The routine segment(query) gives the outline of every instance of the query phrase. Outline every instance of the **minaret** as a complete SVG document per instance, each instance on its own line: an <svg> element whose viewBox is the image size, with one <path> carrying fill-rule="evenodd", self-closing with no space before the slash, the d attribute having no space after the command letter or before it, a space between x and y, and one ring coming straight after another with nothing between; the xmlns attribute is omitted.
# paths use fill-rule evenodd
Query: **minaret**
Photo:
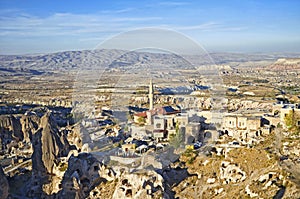
<svg viewBox="0 0 300 199"><path fill-rule="evenodd" d="M152 110L153 108L153 97L154 99L153 92L153 86L152 79L150 79L149 90L149 110Z"/></svg>

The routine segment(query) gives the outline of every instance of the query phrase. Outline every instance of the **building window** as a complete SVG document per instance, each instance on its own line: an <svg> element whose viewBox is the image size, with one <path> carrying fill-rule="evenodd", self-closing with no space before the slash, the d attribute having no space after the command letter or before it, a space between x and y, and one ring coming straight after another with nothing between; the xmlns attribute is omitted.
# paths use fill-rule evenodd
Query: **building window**
<svg viewBox="0 0 300 199"><path fill-rule="evenodd" d="M300 119L297 123L298 126L300 126Z"/></svg>
<svg viewBox="0 0 300 199"><path fill-rule="evenodd" d="M159 123L157 123L156 126L156 128L161 128L161 124Z"/></svg>

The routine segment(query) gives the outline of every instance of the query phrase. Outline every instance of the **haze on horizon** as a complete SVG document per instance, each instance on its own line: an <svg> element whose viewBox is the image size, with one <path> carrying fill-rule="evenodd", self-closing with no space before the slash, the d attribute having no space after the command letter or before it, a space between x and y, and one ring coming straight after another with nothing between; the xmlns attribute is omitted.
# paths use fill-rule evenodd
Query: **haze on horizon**
<svg viewBox="0 0 300 199"><path fill-rule="evenodd" d="M119 0L111 2L95 0L84 2L78 0L72 1L44 1L32 0L28 1L14 0L1 0L0 5L0 54L15 54L44 53L69 50L94 49L100 43L118 34L135 29L151 27L160 28L165 28L177 31L193 39L209 51L221 52L300 52L300 1L294 0L267 0L263 1L255 0L240 1L236 0L223 1L219 0L211 1L132 1L123 1Z"/></svg>

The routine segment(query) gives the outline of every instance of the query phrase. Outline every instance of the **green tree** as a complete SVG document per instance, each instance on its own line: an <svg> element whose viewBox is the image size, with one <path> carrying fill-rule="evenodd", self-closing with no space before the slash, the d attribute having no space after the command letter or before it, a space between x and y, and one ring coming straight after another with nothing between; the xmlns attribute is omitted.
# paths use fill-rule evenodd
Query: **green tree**
<svg viewBox="0 0 300 199"><path fill-rule="evenodd" d="M175 126L176 130L175 128L176 132L175 130L176 134L175 135L171 137L169 142L171 146L174 146L175 148L179 148L183 141L183 133L179 127L179 125L180 124L176 123L176 128Z"/></svg>
<svg viewBox="0 0 300 199"><path fill-rule="evenodd" d="M300 133L300 128L299 124L300 118L300 113L295 111L296 110L290 110L288 114L284 117L285 123L289 131L295 133L299 135Z"/></svg>

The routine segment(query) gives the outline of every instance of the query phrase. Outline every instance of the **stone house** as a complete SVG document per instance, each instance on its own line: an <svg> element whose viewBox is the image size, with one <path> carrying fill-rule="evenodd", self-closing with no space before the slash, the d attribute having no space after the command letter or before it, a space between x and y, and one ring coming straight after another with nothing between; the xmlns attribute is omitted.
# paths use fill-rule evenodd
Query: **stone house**
<svg viewBox="0 0 300 199"><path fill-rule="evenodd" d="M251 131L255 131L259 130L262 125L261 121L261 117L246 117L246 120L245 119L245 116L242 121L244 121L244 119L246 122L246 126L247 125L246 129L249 129Z"/></svg>
<svg viewBox="0 0 300 199"><path fill-rule="evenodd" d="M238 115L228 115L223 118L222 130L227 134L230 136L244 138L259 136L261 135L262 122L262 118L258 116L250 116L242 115L236 114Z"/></svg>
<svg viewBox="0 0 300 199"><path fill-rule="evenodd" d="M167 123L164 117L162 116L155 116L153 119L154 131L165 131L167 128Z"/></svg>
<svg viewBox="0 0 300 199"><path fill-rule="evenodd" d="M223 119L223 129L233 129L237 128L237 117L233 115L227 115L229 116L225 116Z"/></svg>
<svg viewBox="0 0 300 199"><path fill-rule="evenodd" d="M178 114L174 117L175 124L178 124L180 128L181 127L185 127L188 123L188 114L182 113Z"/></svg>
<svg viewBox="0 0 300 199"><path fill-rule="evenodd" d="M272 125L276 127L277 125L281 123L280 117L277 115L265 115L262 117L268 121L269 125Z"/></svg>
<svg viewBox="0 0 300 199"><path fill-rule="evenodd" d="M241 116L238 116L237 119L237 123L236 121L237 127L238 129L242 130L246 130L248 125L250 125L248 124L253 122L249 122L249 118Z"/></svg>

